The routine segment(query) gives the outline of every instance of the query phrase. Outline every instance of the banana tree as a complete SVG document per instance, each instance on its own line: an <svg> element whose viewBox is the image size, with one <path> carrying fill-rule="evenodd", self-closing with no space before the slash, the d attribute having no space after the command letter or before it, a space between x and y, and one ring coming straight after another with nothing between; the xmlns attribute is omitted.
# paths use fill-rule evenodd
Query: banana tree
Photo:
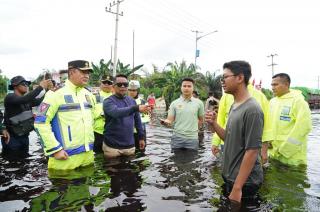
<svg viewBox="0 0 320 212"><path fill-rule="evenodd" d="M112 75L113 73L113 64L111 60L109 60L106 64L104 60L105 59L101 59L98 64L96 64L92 63L93 71L90 78L90 84L93 85L97 85L101 76L106 75ZM117 74L124 74L128 76L132 75L133 74L141 68L143 67L143 65L139 65L132 68L131 69L130 64L125 65L121 62L118 60L116 71Z"/></svg>
<svg viewBox="0 0 320 212"><path fill-rule="evenodd" d="M162 94L165 98L165 100L168 107L172 101L180 96L181 92L180 91L182 78L189 77L193 79L194 79L196 86L195 84L196 89L200 89L202 90L205 85L204 81L204 77L201 73L197 72L196 71L194 64L187 65L185 61L182 61L180 64L176 62L172 63L168 63L163 72L160 74L153 80L155 85L162 89Z"/></svg>
<svg viewBox="0 0 320 212"><path fill-rule="evenodd" d="M205 77L205 81L209 89L209 91L213 92L213 93L215 97L220 99L222 95L222 89L220 79L221 79L221 75L217 75L217 73L216 71L212 73L208 71L207 70Z"/></svg>

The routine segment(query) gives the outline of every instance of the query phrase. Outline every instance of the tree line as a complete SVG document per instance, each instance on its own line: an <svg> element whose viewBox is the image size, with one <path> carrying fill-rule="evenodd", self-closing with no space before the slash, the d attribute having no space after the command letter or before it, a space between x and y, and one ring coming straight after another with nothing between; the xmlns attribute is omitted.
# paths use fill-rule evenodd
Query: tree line
<svg viewBox="0 0 320 212"><path fill-rule="evenodd" d="M167 105L169 105L172 101L180 96L180 92L181 80L186 77L192 77L195 81L195 89L198 93L200 99L204 100L208 97L208 93L212 92L216 98L220 98L222 95L222 90L220 81L221 77L216 71L206 71L205 74L198 72L199 67L197 67L193 64L187 64L186 61L176 62L168 62L165 67L161 69L154 64L151 71L147 71L143 68L143 64L133 67L129 64L125 64L118 60L116 70L117 74L124 74L128 76L130 80L139 80L141 85L140 91L146 98L150 93L154 93L156 97L164 97ZM90 77L89 86L99 86L99 81L102 75L112 75L113 71L113 64L111 60L106 61L102 59L97 63L92 63L93 71ZM2 74L0 69L0 103L7 92L7 86L8 78ZM320 93L319 90L311 89L304 87L297 87L295 88L301 90L307 101L309 98L309 94ZM262 91L269 100L273 97L272 91L268 89L262 88ZM37 84L44 77L42 72L33 82L33 84Z"/></svg>

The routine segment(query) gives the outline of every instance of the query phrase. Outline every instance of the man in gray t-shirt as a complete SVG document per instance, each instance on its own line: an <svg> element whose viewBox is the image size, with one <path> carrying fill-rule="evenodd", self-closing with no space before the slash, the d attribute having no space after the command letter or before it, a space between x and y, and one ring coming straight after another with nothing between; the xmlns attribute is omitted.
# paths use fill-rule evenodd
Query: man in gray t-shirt
<svg viewBox="0 0 320 212"><path fill-rule="evenodd" d="M224 187L224 193L232 201L240 202L243 197L255 196L263 180L263 175L261 166L258 157L261 146L264 116L260 107L256 101L252 99L247 89L248 82L251 76L251 68L250 64L244 61L231 61L223 65L223 74L221 78L221 83L225 92L233 95L235 100L230 110L227 125L225 130L217 124L216 117L216 113L208 111L205 117L207 122L212 125L213 128L219 137L225 141L225 148L223 158L223 163L222 176L225 182Z"/></svg>
<svg viewBox="0 0 320 212"><path fill-rule="evenodd" d="M237 107L232 106L229 113L229 117L226 128L225 135L225 154L223 154L223 161L222 176L228 181L234 183L239 172L242 161L245 154L246 150L251 149L260 149L262 144L261 139L263 128L263 113L260 107L256 101L252 98L248 99L248 100ZM249 184L259 185L262 183L263 177L262 172L262 168L259 159L257 158L251 173L248 178L245 184L251 185Z"/></svg>

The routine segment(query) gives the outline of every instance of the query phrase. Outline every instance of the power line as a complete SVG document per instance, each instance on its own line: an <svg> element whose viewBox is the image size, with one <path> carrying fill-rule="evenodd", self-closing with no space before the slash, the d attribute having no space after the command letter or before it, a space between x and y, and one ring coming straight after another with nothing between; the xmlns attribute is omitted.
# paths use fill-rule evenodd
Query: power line
<svg viewBox="0 0 320 212"><path fill-rule="evenodd" d="M178 34L190 40L194 40L188 36L189 28L185 27L186 26L182 23L181 25L181 22L177 22L175 21L179 19L173 19L175 20L170 19L166 16L162 15L164 14L158 12L162 10L157 10L155 11L151 8L145 6L147 5L136 5L140 3L138 3L133 6L135 6L144 13L146 14L150 14L149 17L155 20L155 22L158 26L158 23L162 23L163 26L170 31L172 31L176 33L174 34ZM212 43L208 41L207 44L209 46L205 46L205 48L210 48L210 44L212 48L215 44ZM150 21L150 19L147 20Z"/></svg>

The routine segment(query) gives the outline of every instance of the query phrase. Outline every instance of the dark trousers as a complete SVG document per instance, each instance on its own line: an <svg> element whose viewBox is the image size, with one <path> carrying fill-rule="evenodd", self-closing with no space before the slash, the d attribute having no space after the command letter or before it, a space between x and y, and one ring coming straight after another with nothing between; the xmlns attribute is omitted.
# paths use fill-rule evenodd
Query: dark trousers
<svg viewBox="0 0 320 212"><path fill-rule="evenodd" d="M242 199L246 199L250 198L254 199L256 196L260 187L260 186L252 184L253 185L244 185L242 189ZM231 192L233 187L233 183L232 182L228 182L224 181L226 182L222 185L222 188L224 196L228 197L229 196Z"/></svg>
<svg viewBox="0 0 320 212"><path fill-rule="evenodd" d="M11 156L21 156L25 157L28 156L29 148L29 139L28 135L20 136L11 136L8 144L6 144L4 140L1 140L2 146L2 152L4 155Z"/></svg>
<svg viewBox="0 0 320 212"><path fill-rule="evenodd" d="M223 176L224 180L224 185L223 183L222 188L223 196L222 194L219 208L218 212L231 211L259 211L261 200L258 194L258 191L260 187L260 185L250 184L245 184L242 189L242 196L241 203L236 202L228 199L233 187L233 182L227 181Z"/></svg>
<svg viewBox="0 0 320 212"><path fill-rule="evenodd" d="M104 137L104 135L102 134L100 134L96 132L94 132L94 136L95 138L94 142L93 151L96 153L101 153L103 152L102 148Z"/></svg>

